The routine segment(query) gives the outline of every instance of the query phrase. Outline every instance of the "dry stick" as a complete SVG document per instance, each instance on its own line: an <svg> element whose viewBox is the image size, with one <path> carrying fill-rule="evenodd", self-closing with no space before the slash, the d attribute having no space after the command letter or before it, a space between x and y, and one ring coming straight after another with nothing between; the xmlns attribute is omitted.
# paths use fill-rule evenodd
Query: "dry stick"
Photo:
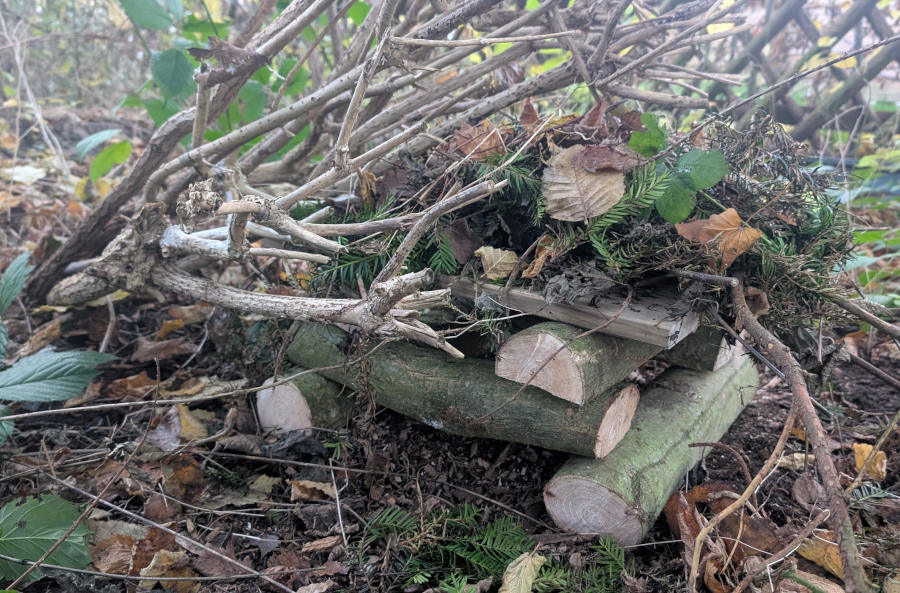
<svg viewBox="0 0 900 593"><path fill-rule="evenodd" d="M497 183L489 182L483 182L463 190L455 195L445 198L426 210L422 217L418 219L396 250L390 259L375 278L374 283L385 282L398 273L409 254L418 241L433 224L443 215L487 196L503 188L508 184L508 179Z"/></svg>
<svg viewBox="0 0 900 593"><path fill-rule="evenodd" d="M774 564L784 559L796 550L830 514L829 510L824 510L815 517L785 546L766 560L765 570L767 570ZM762 573L763 569L760 569L754 573L749 571L737 586L732 593L742 593L750 584L754 578Z"/></svg>
<svg viewBox="0 0 900 593"><path fill-rule="evenodd" d="M791 406L780 435L772 452L760 470L742 493L739 498L712 518L701 530L695 539L688 586L688 591L692 593L696 592L696 582L703 543L711 531L725 518L744 506L759 485L770 473L780 457L796 418L797 408L796 402Z"/></svg>
<svg viewBox="0 0 900 593"><path fill-rule="evenodd" d="M197 84L196 109L192 132L191 149L196 148L203 144L208 120L211 91L208 83L209 77L209 68L205 63L201 63L199 70L194 73L194 78Z"/></svg>
<svg viewBox="0 0 900 593"><path fill-rule="evenodd" d="M253 571L250 567L217 550L161 524L100 498L102 494L94 495L80 488L53 476L46 472L42 471L49 478L62 486L87 497L95 499L92 505L99 504L107 508L120 513L130 518L153 527L201 549L229 565L239 567L243 571ZM254 576L266 582L277 589L289 593L294 593L294 591L266 575L258 572L253 572ZM136 448L134 454L141 449Z"/></svg>
<svg viewBox="0 0 900 593"><path fill-rule="evenodd" d="M593 54L589 57L588 64L591 68L596 68L602 65L606 58L606 54L613 34L626 9L630 5L632 0L621 0L610 15L605 27L601 38Z"/></svg>
<svg viewBox="0 0 900 593"><path fill-rule="evenodd" d="M633 295L633 290L629 287L627 295L621 306L611 318L595 327L585 331L575 336L562 345L549 357L539 366L534 370L528 378L515 393L490 411L475 419L476 422L481 422L515 400L531 383L542 370L560 353L574 342L580 339L595 333L613 323L624 312L631 300Z"/></svg>
<svg viewBox="0 0 900 593"><path fill-rule="evenodd" d="M588 88L596 103L601 103L601 97L594 86L591 85L591 77L588 71L587 66L580 52L571 38L567 36L562 38L562 43L568 48L572 55L575 62L576 68L584 83ZM555 6L551 9L550 16L550 21L555 31L560 32L565 31L565 24L557 7Z"/></svg>
<svg viewBox="0 0 900 593"><path fill-rule="evenodd" d="M817 467L825 489L828 507L831 511L829 523L836 536L848 593L865 593L871 590L856 547L856 540L836 468L827 443L827 437L813 405L806 383L803 369L793 356L791 350L760 324L747 305L743 293L743 286L732 287L732 298L740 321L756 343L770 354L783 373L793 395L793 405L803 423L807 438L812 447ZM696 576L692 566L692 575Z"/></svg>
<svg viewBox="0 0 900 593"><path fill-rule="evenodd" d="M370 81L378 67L384 51L386 41L383 39L378 45L374 53L367 61L365 66L362 70L343 119L336 143L334 162L334 167L340 170L346 170L347 162L349 155L349 145L350 135L360 114L362 102Z"/></svg>
<svg viewBox="0 0 900 593"><path fill-rule="evenodd" d="M897 427L900 422L900 408L898 408L891 421L882 433L870 452L867 456L852 483L845 489L845 494L849 495L860 483L867 469L869 464L876 454L881 448L886 440Z"/></svg>
<svg viewBox="0 0 900 593"><path fill-rule="evenodd" d="M878 368L868 361L848 351L851 361L863 368L886 383L900 390L900 380L899 380Z"/></svg>
<svg viewBox="0 0 900 593"><path fill-rule="evenodd" d="M562 31L550 33L510 37L486 37L470 39L452 40L441 40L419 39L404 37L390 37L391 43L398 45L434 47L486 46L497 43L513 43L533 41L563 37L569 37L581 34L577 31Z"/></svg>
<svg viewBox="0 0 900 593"><path fill-rule="evenodd" d="M850 300L837 296L828 296L829 300L843 309L851 313L894 338L900 338L900 327L886 322L871 313Z"/></svg>
<svg viewBox="0 0 900 593"><path fill-rule="evenodd" d="M12 590L22 583L68 539L79 525L86 519L101 501L102 497L109 489L122 475L129 464L135 457L145 441L150 429L149 421L137 445L122 465L103 487L72 524L54 543L44 554L33 563L6 588ZM160 383L159 379L160 375L159 359L156 359L157 378L154 398L158 397ZM49 475L54 481L61 482L52 470ZM51 463L50 468L54 469Z"/></svg>
<svg viewBox="0 0 900 593"><path fill-rule="evenodd" d="M731 454L735 459L737 461L743 472L748 484L752 481L752 476L746 462L740 453L733 447L724 443L718 442L698 442L687 445L690 447L708 447L721 449ZM752 494L753 504L756 509L759 509L759 505L756 492Z"/></svg>

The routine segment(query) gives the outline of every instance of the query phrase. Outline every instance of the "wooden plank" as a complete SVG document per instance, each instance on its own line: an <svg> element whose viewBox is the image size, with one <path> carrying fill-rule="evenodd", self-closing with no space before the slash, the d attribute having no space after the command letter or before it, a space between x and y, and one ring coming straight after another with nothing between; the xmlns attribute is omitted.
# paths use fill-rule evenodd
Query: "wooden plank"
<svg viewBox="0 0 900 593"><path fill-rule="evenodd" d="M470 278L440 276L441 287L450 288L453 296L461 299L474 300L476 295L487 295L501 305L536 316L565 323L586 329L592 329L612 319L614 320L599 332L660 346L669 350L697 329L700 321L700 314L690 310L690 304L679 300L675 295L668 296L635 294L630 304L616 317L622 303L622 298L605 295L594 297L591 303L578 302L574 304L557 303L549 305L540 294L519 288L511 288L504 299L501 294L504 287L486 283L475 284Z"/></svg>

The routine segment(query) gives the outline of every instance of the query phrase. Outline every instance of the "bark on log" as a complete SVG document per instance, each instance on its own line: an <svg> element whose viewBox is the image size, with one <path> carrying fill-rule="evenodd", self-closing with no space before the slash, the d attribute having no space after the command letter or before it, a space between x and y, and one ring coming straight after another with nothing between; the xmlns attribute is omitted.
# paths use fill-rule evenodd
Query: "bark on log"
<svg viewBox="0 0 900 593"><path fill-rule="evenodd" d="M612 453L602 460L572 457L545 486L544 499L547 510L558 526L570 532L607 534L624 545L637 544L650 528L670 495L682 482L685 472L700 459L702 449L687 447L691 442L719 440L753 396L758 384L758 375L752 362L746 357L739 357L716 372L701 372L684 369L667 370L653 386L644 392L630 431Z"/></svg>
<svg viewBox="0 0 900 593"><path fill-rule="evenodd" d="M661 351L661 347L622 338L599 334L594 334L575 339L584 330L564 323L543 322L515 334L498 351L495 362L495 372L497 376L519 383L538 387L561 399L582 405L614 386L645 362Z"/></svg>
<svg viewBox="0 0 900 593"><path fill-rule="evenodd" d="M743 353L743 349L738 343L730 344L721 330L708 326L701 326L696 331L670 350L661 351L655 359L680 367L700 371L714 371L724 366Z"/></svg>
<svg viewBox="0 0 900 593"><path fill-rule="evenodd" d="M398 342L383 345L365 361L365 376L361 374L356 350L350 350L351 340L349 334L333 326L309 323L302 326L296 339L287 350L287 357L296 364L315 369L327 378L351 387L365 381L378 403L433 427L458 435L507 440L592 457L601 457L609 453L627 432L639 398L638 389L632 385L618 385L579 408L533 387L525 387L495 376L492 361L469 359L454 359L439 351Z"/></svg>

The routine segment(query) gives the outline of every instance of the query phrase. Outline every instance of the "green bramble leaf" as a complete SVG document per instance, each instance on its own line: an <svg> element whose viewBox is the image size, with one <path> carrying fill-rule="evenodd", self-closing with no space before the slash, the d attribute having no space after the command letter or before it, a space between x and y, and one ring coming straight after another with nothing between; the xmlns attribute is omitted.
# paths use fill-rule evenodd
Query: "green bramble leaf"
<svg viewBox="0 0 900 593"><path fill-rule="evenodd" d="M21 501L13 500L0 509L0 555L36 562L73 525L80 514L78 507L58 496L46 495L39 497L29 497ZM74 568L85 568L91 561L85 538L92 533L85 524L81 522L69 536L47 559L47 563ZM13 581L26 570L28 566L0 559L0 577L5 581ZM37 580L44 575L39 571L30 574L30 581Z"/></svg>
<svg viewBox="0 0 900 593"><path fill-rule="evenodd" d="M101 177L107 173L114 165L125 163L130 155L132 150L132 144L128 141L122 141L108 146L95 157L91 163L89 172L89 176L92 182L96 182Z"/></svg>
<svg viewBox="0 0 900 593"><path fill-rule="evenodd" d="M163 95L169 97L176 97L188 89L193 80L193 66L183 51L175 49L170 49L160 53L154 53L151 59L151 69L154 79L158 84Z"/></svg>
<svg viewBox="0 0 900 593"><path fill-rule="evenodd" d="M2 315L24 288L28 275L34 266L28 266L28 261L30 253L26 251L15 258L7 267L0 278L0 315Z"/></svg>
<svg viewBox="0 0 900 593"><path fill-rule="evenodd" d="M691 186L697 190L707 189L719 183L730 171L730 167L721 152L717 150L706 151L694 149L678 157L676 165L677 172L681 175L686 175Z"/></svg>
<svg viewBox="0 0 900 593"><path fill-rule="evenodd" d="M73 351L69 352L40 352L20 360L10 367L0 372L0 400L11 401L48 402L69 399L80 395L89 382L100 372L94 367L115 359L114 355L85 351Z"/></svg>
<svg viewBox="0 0 900 593"><path fill-rule="evenodd" d="M696 190L686 184L684 179L680 174L672 177L671 181L667 189L656 201L656 210L662 217L673 224L681 222L688 218L696 205L696 200L695 198Z"/></svg>
<svg viewBox="0 0 900 593"><path fill-rule="evenodd" d="M641 115L641 121L648 132L636 131L632 133L628 143L629 147L645 157L652 157L666 148L667 144L667 133L665 129L660 127L658 117L651 113L646 112Z"/></svg>
<svg viewBox="0 0 900 593"><path fill-rule="evenodd" d="M89 152L95 148L100 146L112 138L122 130L118 128L104 130L90 135L78 142L76 146L76 157L78 161L83 161Z"/></svg>
<svg viewBox="0 0 900 593"><path fill-rule="evenodd" d="M118 0L120 4L128 17L137 25L152 29L161 30L167 29L172 23L170 16L163 7L157 0Z"/></svg>
<svg viewBox="0 0 900 593"><path fill-rule="evenodd" d="M370 5L364 2L356 2L348 9L347 13L348 17L358 26L362 24L371 9Z"/></svg>

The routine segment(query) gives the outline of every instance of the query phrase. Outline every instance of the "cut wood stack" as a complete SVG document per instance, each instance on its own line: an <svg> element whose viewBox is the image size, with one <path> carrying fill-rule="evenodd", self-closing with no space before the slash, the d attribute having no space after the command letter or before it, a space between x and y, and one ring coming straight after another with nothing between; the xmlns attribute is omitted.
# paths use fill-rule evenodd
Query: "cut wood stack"
<svg viewBox="0 0 900 593"><path fill-rule="evenodd" d="M609 534L626 545L638 542L653 523L668 496L701 455L701 449L688 447L694 441L717 441L756 392L757 377L753 364L722 340L719 330L699 326L699 317L674 299L644 297L623 309L618 302L548 306L539 295L516 288L503 295L500 287L459 280L450 283L456 296L474 298L476 292L489 294L514 308L551 319L564 319L570 323L541 322L513 335L500 349L494 362L478 358L455 359L440 351L397 342L382 345L370 356L352 346L351 336L337 327L305 323L286 355L297 365L316 369L330 380L354 388L363 384L380 404L436 428L458 435L501 439L575 454L545 487L546 509L561 528L573 532ZM626 378L654 356L683 368L669 368L642 393Z"/></svg>

